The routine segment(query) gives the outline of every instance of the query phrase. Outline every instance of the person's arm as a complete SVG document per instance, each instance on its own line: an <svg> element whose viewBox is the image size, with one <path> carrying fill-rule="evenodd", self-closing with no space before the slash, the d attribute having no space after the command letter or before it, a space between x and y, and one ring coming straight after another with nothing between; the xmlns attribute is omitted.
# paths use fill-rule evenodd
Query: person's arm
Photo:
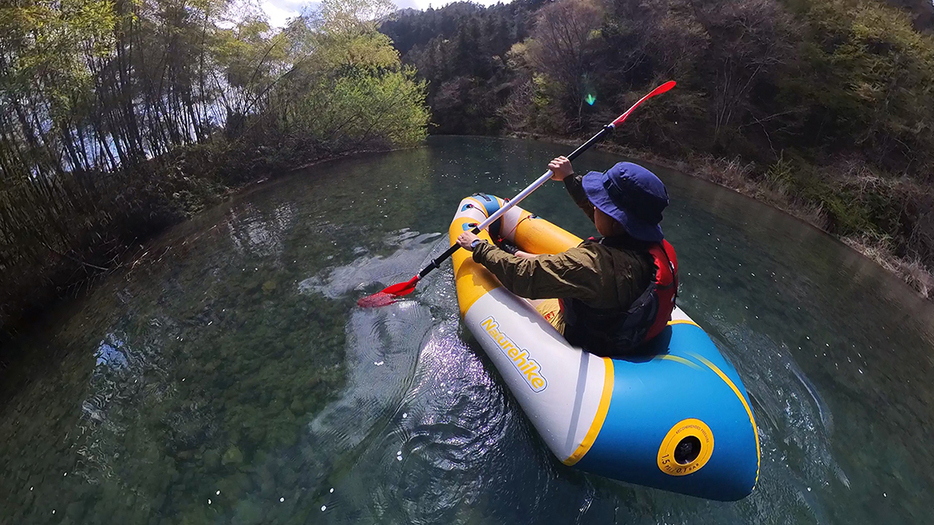
<svg viewBox="0 0 934 525"><path fill-rule="evenodd" d="M525 252L512 245L508 244L503 244L499 246L499 247L508 253L515 256L523 258L531 258L536 257L536 254Z"/></svg>
<svg viewBox="0 0 934 525"><path fill-rule="evenodd" d="M457 244L469 251L473 251L474 247L474 242L486 242L470 231L466 231L460 235L456 240ZM512 249L506 249L501 247L499 248L509 254L522 258L534 258L538 255L527 252L525 252L513 246Z"/></svg>
<svg viewBox="0 0 934 525"><path fill-rule="evenodd" d="M496 276L506 289L519 296L531 299L556 298L575 298L587 301L596 299L610 283L605 283L592 252L578 247L558 254L546 254L525 258L509 254L494 245L484 242L480 242L473 246L473 259L485 267Z"/></svg>
<svg viewBox="0 0 934 525"><path fill-rule="evenodd" d="M573 168L570 161L564 156L553 159L548 166L552 171L553 175L551 179L564 182L567 191L579 208L581 208L591 221L594 221L594 207L587 198L582 185L582 177L578 175L574 174Z"/></svg>

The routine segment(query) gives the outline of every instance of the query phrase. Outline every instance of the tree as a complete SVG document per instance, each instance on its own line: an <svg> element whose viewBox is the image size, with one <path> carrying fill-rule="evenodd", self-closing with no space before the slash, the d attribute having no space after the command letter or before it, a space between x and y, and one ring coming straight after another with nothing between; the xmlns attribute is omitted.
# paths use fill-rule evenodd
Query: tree
<svg viewBox="0 0 934 525"><path fill-rule="evenodd" d="M934 142L934 39L914 31L907 15L894 9L875 4L838 1L812 3L807 12L811 25L811 37L806 45L805 66L791 87L810 111L804 130L808 140L840 148L854 146L867 153L872 162L884 168L909 172L930 179Z"/></svg>
<svg viewBox="0 0 934 525"><path fill-rule="evenodd" d="M537 71L552 80L557 92L553 94L561 104L569 104L577 109L576 128L581 127L581 115L588 92L588 80L596 75L592 56L598 44L599 29L603 19L603 9L592 0L560 0L546 5L538 12L536 22L526 49L528 63Z"/></svg>
<svg viewBox="0 0 934 525"><path fill-rule="evenodd" d="M298 19L282 31L272 31L260 13L248 10L230 18L231 0L19 0L0 9L0 178L0 324L9 305L39 298L34 289L49 289L113 265L125 247L213 201L219 184L237 184L280 168L358 149L411 147L424 137L427 120L424 84L414 79L414 70L403 66L389 39L376 31L377 20L390 9L386 0L326 0L313 19Z"/></svg>

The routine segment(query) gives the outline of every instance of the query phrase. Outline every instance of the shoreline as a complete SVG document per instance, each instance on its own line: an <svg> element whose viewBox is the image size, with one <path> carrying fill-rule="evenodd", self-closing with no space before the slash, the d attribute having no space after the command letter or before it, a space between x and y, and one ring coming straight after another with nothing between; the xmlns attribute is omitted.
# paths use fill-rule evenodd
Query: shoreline
<svg viewBox="0 0 934 525"><path fill-rule="evenodd" d="M771 182L753 180L749 175L753 172L754 162L741 162L738 158L731 160L705 155L694 156L687 159L674 159L646 150L608 143L594 145L598 150L648 162L695 178L702 179L761 202L781 211L831 236L880 266L900 279L923 298L934 302L934 268L927 268L918 260L909 260L895 256L885 244L871 239L867 236L838 235L828 229L829 221L818 204L797 201L781 186ZM570 138L512 133L508 137L570 145L576 145L580 142Z"/></svg>
<svg viewBox="0 0 934 525"><path fill-rule="evenodd" d="M909 261L896 256L884 245L867 237L841 236L828 230L828 220L819 206L797 201L781 188L766 180L753 180L749 175L753 172L754 164L703 155L685 159L674 159L658 155L650 151L613 144L604 143L596 145L599 150L641 160L713 183L761 202L781 211L831 236L880 266L903 281L923 298L934 301L934 272L917 261ZM150 255L148 245L155 239L214 205L191 213L183 220L167 226L151 236L134 249L130 247L108 268L93 273L61 290L57 297L51 298L44 309L74 298L93 289L97 281L122 268L133 269ZM404 148L368 149L335 155L310 161L274 174L268 173L258 179L228 187L216 197L220 200L215 205L219 205L308 168L351 156L389 152ZM1 339L11 339L28 332L32 326L43 317L40 313L40 319L20 319L4 325ZM508 134L507 137L570 145L578 144L575 139L531 134Z"/></svg>
<svg viewBox="0 0 934 525"><path fill-rule="evenodd" d="M48 312L93 291L100 280L104 279L123 269L132 271L145 260L153 256L150 249L155 241L174 229L206 211L229 202L234 199L249 194L253 191L309 168L351 156L385 153L406 148L363 148L358 150L334 154L301 163L277 172L269 171L262 172L254 179L230 185L221 183L216 189L221 191L206 190L194 203L181 201L169 194L164 195L180 219L164 224L160 228L146 232L145 236L136 239L119 248L119 252L111 257L106 265L91 264L83 260L98 254L93 251L83 257L75 257L62 254L59 259L67 259L71 264L88 270L84 276L61 283L56 282L40 290L38 294L43 296L24 305L11 302L0 305L0 345L30 333L44 322ZM14 305L21 308L13 313L4 310ZM199 177L179 170L193 180ZM0 351L0 369L5 362Z"/></svg>

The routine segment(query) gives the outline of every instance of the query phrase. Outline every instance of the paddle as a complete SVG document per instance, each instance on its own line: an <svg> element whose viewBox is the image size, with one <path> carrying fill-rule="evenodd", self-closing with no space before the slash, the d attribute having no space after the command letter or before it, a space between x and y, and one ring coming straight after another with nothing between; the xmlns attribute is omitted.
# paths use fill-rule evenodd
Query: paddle
<svg viewBox="0 0 934 525"><path fill-rule="evenodd" d="M360 307L375 307L384 306L395 302L395 298L407 295L414 291L416 284L424 277L461 247L456 243L438 257L434 259L416 275L408 281L392 285L375 294L360 298L357 303ZM568 160L573 160L624 122L633 111L642 103L650 98L668 91L676 85L675 81L667 81L640 99L630 108L567 156ZM549 170L472 230L475 235L496 221L511 208L516 205L551 178L553 172Z"/></svg>

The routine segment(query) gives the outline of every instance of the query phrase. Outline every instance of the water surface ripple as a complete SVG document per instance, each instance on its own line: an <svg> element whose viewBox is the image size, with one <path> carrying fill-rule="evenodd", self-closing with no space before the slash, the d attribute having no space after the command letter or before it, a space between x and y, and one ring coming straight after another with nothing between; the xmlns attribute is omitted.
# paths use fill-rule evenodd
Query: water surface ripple
<svg viewBox="0 0 934 525"><path fill-rule="evenodd" d="M927 523L934 482L930 476L934 361L934 308L872 263L814 229L739 195L659 168L673 198L663 228L678 251L682 271L681 306L708 331L745 380L760 431L762 462L758 488L738 503L711 502L611 481L563 466L551 456L477 344L460 324L450 264L430 274L413 294L385 308L362 310L355 299L407 278L446 248L446 227L460 197L478 190L513 196L564 147L537 142L440 136L421 149L341 160L260 187L173 230L147 247L146 255L81 298L52 311L40 329L3 350L0 393L0 523L233 523ZM586 237L593 229L557 185L548 185L529 198L525 207ZM605 168L619 159L590 152L575 163L578 172Z"/></svg>

